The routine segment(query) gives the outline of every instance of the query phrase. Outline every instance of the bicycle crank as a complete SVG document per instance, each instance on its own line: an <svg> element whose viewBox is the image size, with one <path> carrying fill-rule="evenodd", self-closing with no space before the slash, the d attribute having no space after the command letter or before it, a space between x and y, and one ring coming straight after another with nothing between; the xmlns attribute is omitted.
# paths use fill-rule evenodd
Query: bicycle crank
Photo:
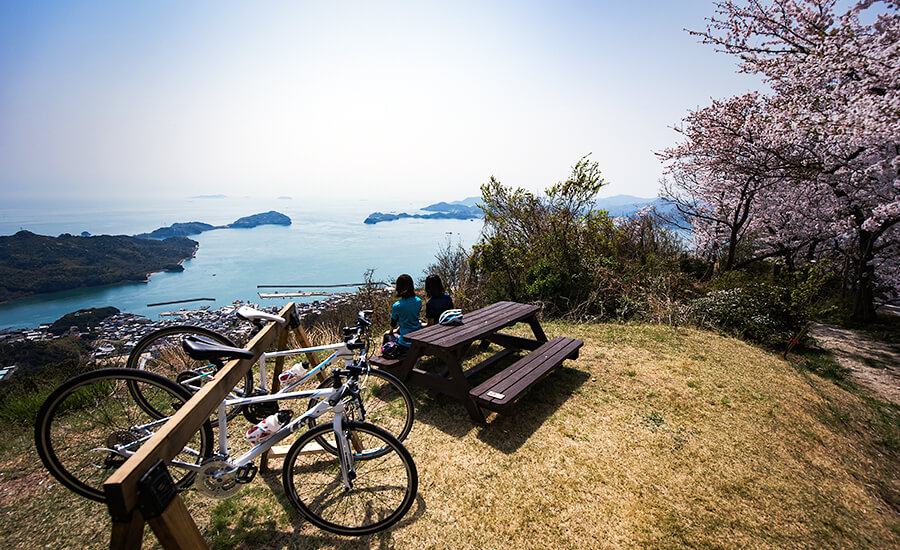
<svg viewBox="0 0 900 550"><path fill-rule="evenodd" d="M212 458L207 460L202 464L194 485L199 492L209 497L220 499L226 498L233 495L241 488L241 484L236 478L237 470L228 465L228 463L220 459Z"/></svg>

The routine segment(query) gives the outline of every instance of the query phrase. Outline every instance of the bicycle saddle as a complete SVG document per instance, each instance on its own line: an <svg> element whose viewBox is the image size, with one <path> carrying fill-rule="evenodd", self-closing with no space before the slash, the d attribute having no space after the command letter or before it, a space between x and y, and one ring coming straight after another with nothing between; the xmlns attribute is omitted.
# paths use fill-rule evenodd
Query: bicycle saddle
<svg viewBox="0 0 900 550"><path fill-rule="evenodd" d="M239 348L223 345L211 339L202 336L192 335L184 338L182 342L182 346L185 352L192 358L196 360L213 361L224 359L252 359L256 356L253 352Z"/></svg>
<svg viewBox="0 0 900 550"><path fill-rule="evenodd" d="M242 318L249 321L274 321L281 325L286 323L285 319L277 315L266 313L244 305L237 309L236 314Z"/></svg>

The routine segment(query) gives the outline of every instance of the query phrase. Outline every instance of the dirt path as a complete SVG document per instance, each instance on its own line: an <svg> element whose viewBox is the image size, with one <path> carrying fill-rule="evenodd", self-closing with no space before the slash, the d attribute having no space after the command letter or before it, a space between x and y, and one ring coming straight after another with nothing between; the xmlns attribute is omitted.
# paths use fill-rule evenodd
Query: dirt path
<svg viewBox="0 0 900 550"><path fill-rule="evenodd" d="M832 325L812 324L807 332L823 348L833 353L836 361L842 366L850 370L850 379L856 383L869 389L879 398L900 405L900 349L896 346L872 340L852 330L844 329Z"/></svg>

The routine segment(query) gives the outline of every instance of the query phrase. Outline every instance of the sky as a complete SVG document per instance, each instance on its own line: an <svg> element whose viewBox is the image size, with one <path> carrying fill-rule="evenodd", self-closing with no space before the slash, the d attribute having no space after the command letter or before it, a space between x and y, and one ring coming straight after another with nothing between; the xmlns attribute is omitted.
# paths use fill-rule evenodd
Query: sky
<svg viewBox="0 0 900 550"><path fill-rule="evenodd" d="M760 88L757 78L737 73L736 61L691 37L685 29L703 29L714 8L711 1L409 1L182 2L0 1L0 194L10 198L75 197L158 198L221 194L325 199L401 197L406 200L456 200L479 194L479 186L493 176L505 184L538 192L567 177L573 164L589 152L609 184L600 195L656 196L663 168L653 153L677 143L674 128L687 113L722 98Z"/></svg>

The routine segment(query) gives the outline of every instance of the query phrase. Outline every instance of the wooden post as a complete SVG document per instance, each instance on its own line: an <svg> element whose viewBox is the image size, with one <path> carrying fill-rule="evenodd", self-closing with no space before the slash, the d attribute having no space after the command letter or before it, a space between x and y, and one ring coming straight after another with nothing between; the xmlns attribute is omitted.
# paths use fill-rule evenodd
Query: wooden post
<svg viewBox="0 0 900 550"><path fill-rule="evenodd" d="M231 360L216 374L211 383L205 385L186 402L153 437L138 449L103 485L109 511L113 519L113 527L110 542L111 550L135 548L134 542L139 540L137 533L143 529L143 520L138 508L138 482L159 461L170 461L209 418L210 414L252 367L259 355L273 343L282 331L281 325L272 321L243 348L254 352L254 359ZM149 522L157 537L166 549L207 548L204 540L198 536L200 532L180 498L176 496L160 515ZM288 320L294 311L294 303L289 303L278 314Z"/></svg>
<svg viewBox="0 0 900 550"><path fill-rule="evenodd" d="M799 343L801 338L805 335L812 323L811 321L805 324L800 331L795 337L791 338L788 346L783 354L783 358L786 359L789 352Z"/></svg>
<svg viewBox="0 0 900 550"><path fill-rule="evenodd" d="M176 496L163 513L157 518L147 520L165 550L176 550L189 549L204 550L209 548L180 496Z"/></svg>
<svg viewBox="0 0 900 550"><path fill-rule="evenodd" d="M113 521L110 545L110 549L125 548L129 549L136 548L141 548L144 528L144 521L138 510L133 510L131 519L127 521Z"/></svg>
<svg viewBox="0 0 900 550"><path fill-rule="evenodd" d="M284 356L278 356L276 360L272 373L271 393L274 393L280 390L280 384L279 375L283 372L284 360L285 360ZM276 348L277 351L282 351L287 349L287 344L290 331L283 331L279 336Z"/></svg>

